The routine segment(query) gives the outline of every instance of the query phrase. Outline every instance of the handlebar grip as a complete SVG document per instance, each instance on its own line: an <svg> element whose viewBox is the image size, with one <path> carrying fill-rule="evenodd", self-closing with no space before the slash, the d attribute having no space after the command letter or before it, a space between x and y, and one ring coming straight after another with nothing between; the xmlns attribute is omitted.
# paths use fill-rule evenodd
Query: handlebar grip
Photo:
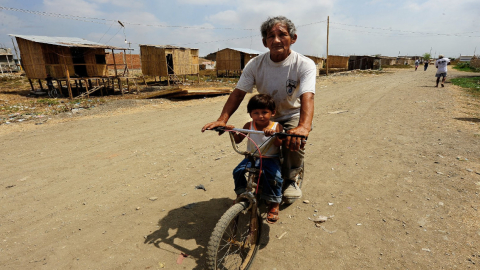
<svg viewBox="0 0 480 270"><path fill-rule="evenodd" d="M223 126L219 126L215 127L209 130L218 131L216 132L221 132L225 130L225 127Z"/></svg>
<svg viewBox="0 0 480 270"><path fill-rule="evenodd" d="M279 133L274 133L274 135L279 137L280 138L284 138L288 136L293 137L297 137L304 138L306 141L308 138L308 137L301 135L290 134L283 132L277 132Z"/></svg>

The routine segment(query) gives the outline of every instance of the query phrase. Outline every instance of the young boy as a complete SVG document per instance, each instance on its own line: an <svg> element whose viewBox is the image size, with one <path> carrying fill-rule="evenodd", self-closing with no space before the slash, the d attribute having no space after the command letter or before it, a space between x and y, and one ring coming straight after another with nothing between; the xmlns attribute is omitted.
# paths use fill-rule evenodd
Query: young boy
<svg viewBox="0 0 480 270"><path fill-rule="evenodd" d="M283 127L278 123L270 121L270 118L275 115L275 102L269 95L259 94L251 98L247 106L247 110L253 120L245 124L242 128L252 130L263 131L265 134L247 134L260 148L260 152L262 156L262 176L263 189L261 197L270 203L268 209L267 222L271 224L275 223L279 218L279 207L282 197L282 187L283 181L281 173L281 166L279 157L282 141L279 137L269 138L276 132L283 132ZM245 159L234 169L233 174L235 185L235 191L237 195L241 194L246 191L247 181L245 177L245 169L252 166L248 159ZM248 139L247 146L247 150L253 153L258 151L254 144ZM245 138L244 134L235 133L234 137L236 144L240 143ZM234 129L233 125L227 125L225 129ZM254 167L259 167L260 163L258 159ZM263 143L268 140L264 145Z"/></svg>

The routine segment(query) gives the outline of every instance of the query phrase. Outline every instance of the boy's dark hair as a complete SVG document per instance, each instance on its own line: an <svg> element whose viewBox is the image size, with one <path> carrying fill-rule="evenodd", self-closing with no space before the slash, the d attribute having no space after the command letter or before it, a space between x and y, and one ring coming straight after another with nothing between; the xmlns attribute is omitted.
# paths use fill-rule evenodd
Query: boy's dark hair
<svg viewBox="0 0 480 270"><path fill-rule="evenodd" d="M258 109L267 109L273 112L275 112L275 107L276 109L275 103L272 97L268 95L264 94L257 94L250 99L247 105L247 110L250 114L253 110Z"/></svg>

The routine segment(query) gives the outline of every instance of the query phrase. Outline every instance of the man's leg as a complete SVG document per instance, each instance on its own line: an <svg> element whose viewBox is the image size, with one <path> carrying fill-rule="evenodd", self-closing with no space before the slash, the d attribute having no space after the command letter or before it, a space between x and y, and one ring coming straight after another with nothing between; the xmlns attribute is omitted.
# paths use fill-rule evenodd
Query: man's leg
<svg viewBox="0 0 480 270"><path fill-rule="evenodd" d="M284 197L289 198L299 198L302 196L302 192L296 183L296 178L301 170L303 162L305 152L302 148L298 151L291 151L282 146L282 154L283 158L282 169L282 175L284 179L284 185L287 186L284 192ZM289 130L298 126L299 117L295 117L291 119L281 123L285 130Z"/></svg>
<svg viewBox="0 0 480 270"><path fill-rule="evenodd" d="M436 86L434 87L438 87L439 82L440 80L440 76L438 76L436 80Z"/></svg>

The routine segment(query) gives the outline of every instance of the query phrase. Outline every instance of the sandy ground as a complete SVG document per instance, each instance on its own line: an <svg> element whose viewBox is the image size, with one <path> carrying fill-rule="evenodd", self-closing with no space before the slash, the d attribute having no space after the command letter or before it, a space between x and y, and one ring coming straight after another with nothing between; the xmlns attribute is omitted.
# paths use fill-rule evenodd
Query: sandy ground
<svg viewBox="0 0 480 270"><path fill-rule="evenodd" d="M125 106L104 105L72 115L68 113L35 126L34 121L0 126L0 269L203 269L205 248L213 228L234 197L231 171L242 158L233 152L226 136L219 137L213 132L200 133L201 126L217 117L227 97L184 101L148 100L119 101ZM264 236L252 269L474 269L480 264L480 217L478 212L480 185L480 121L479 104L450 83L444 88L434 88L434 69L423 71L410 69L392 71L379 75L361 74L318 78L314 124L307 150L304 198L309 204L298 201L280 212L280 220L276 225L263 224ZM249 120L244 103L230 122L238 126ZM319 228L310 220L316 214L332 217ZM450 69L449 76L466 75ZM194 188L202 183L207 191Z"/></svg>

